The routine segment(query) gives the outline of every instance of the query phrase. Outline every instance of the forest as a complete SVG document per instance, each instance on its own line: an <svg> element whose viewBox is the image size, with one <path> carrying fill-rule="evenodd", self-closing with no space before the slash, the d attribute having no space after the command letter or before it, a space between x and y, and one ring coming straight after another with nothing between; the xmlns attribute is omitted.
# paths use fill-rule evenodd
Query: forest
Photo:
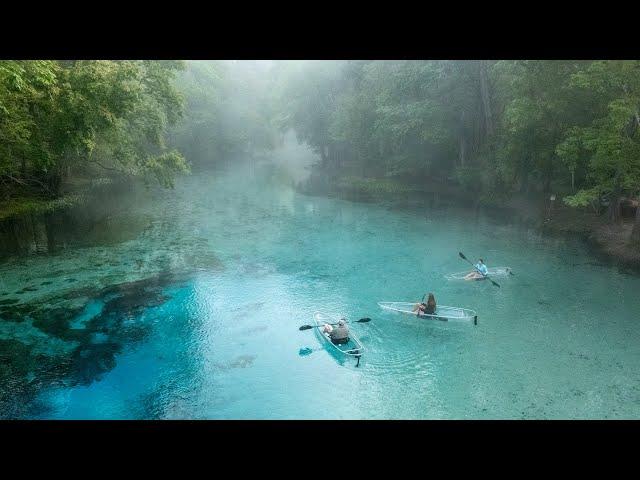
<svg viewBox="0 0 640 480"><path fill-rule="evenodd" d="M623 212L635 208L635 219L624 241L640 250L640 153L640 61L585 60L351 61L108 61L0 60L0 219L31 211L50 211L76 201L100 184L137 180L171 189L177 175L267 152L281 143L284 132L291 131L319 155L313 174L327 185L382 191L446 189L461 191L476 204L498 205L516 198L556 198L566 207L595 214L605 224L617 225L624 221Z"/></svg>
<svg viewBox="0 0 640 480"><path fill-rule="evenodd" d="M191 420L624 419L640 417L640 134L640 60L13 60L0 60L0 419L97 420Z"/></svg>

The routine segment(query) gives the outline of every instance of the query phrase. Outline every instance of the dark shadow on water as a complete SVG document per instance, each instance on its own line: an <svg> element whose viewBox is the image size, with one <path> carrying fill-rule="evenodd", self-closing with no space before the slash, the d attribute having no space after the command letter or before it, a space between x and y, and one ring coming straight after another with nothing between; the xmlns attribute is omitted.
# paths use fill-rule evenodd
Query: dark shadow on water
<svg viewBox="0 0 640 480"><path fill-rule="evenodd" d="M250 367L256 359L256 355L241 355L227 362L217 363L214 366L216 371L226 371L234 369Z"/></svg>
<svg viewBox="0 0 640 480"><path fill-rule="evenodd" d="M146 310L163 304L170 298L162 293L164 288L184 280L186 275L177 276L169 272L164 273L142 280L110 286L101 290L85 288L61 296L40 304L16 305L11 299L0 302L0 322L22 323L30 320L32 328L48 336L36 345L32 337L5 339L0 339L0 418L21 418L47 414L45 406L35 402L38 392L50 388L88 385L100 379L116 365L116 358L125 347L145 340L151 332L152 326L139 320ZM88 303L101 303L103 308L97 314L78 325L74 323L84 312ZM228 368L245 368L253 362L254 357L244 355L220 367Z"/></svg>

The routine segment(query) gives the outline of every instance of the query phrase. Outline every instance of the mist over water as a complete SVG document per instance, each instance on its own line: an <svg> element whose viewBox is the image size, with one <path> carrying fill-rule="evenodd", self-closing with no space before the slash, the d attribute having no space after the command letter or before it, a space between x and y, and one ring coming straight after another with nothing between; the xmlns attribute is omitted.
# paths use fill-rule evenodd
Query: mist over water
<svg viewBox="0 0 640 480"><path fill-rule="evenodd" d="M31 257L2 265L3 288L12 292L26 282L37 290L3 296L20 300L2 307L34 306L23 321L2 320L2 342L20 341L3 347L13 355L11 375L1 379L4 418L223 418L227 419L372 418L636 418L640 391L640 328L635 320L640 300L634 293L640 280L593 261L583 245L566 240L544 238L534 232L479 217L454 215L447 209L402 209L301 195L291 186L303 178L303 171L291 169L286 152L278 162L251 159L208 174L202 173L180 180L173 195L153 194L135 210L116 214L148 216L148 227L134 238L120 243L65 250L53 257ZM329 352L312 331L298 331L299 326L311 323L315 310L354 320L370 316L371 323L351 325L367 349L359 367ZM427 291L434 291L438 303L477 309L479 326L432 322L386 313L375 304L379 301L417 301ZM485 282L449 282L444 275L466 269L457 252L472 256L481 251L490 266L510 265L517 275L500 279L500 290ZM296 147L283 148L294 158Z"/></svg>
<svg viewBox="0 0 640 480"><path fill-rule="evenodd" d="M296 138L294 131L290 130L282 136L282 142L273 152L268 155L269 160L288 178L296 185L302 184L310 178L312 166L316 164L320 161L320 157L307 145L299 143Z"/></svg>
<svg viewBox="0 0 640 480"><path fill-rule="evenodd" d="M150 61L0 61L0 263L0 419L623 419L640 417L640 277L595 255L578 236L544 236L538 227L602 239L631 266L640 237L640 214L636 215L639 164L637 61ZM431 291L439 305L476 310L478 325L423 319L382 310L377 302L417 302ZM329 346L313 326L315 312L346 318L365 349L359 364ZM510 267L513 273L477 283L457 280L471 268L458 252L474 262L481 256L489 268ZM503 211L517 212L520 218L500 219Z"/></svg>

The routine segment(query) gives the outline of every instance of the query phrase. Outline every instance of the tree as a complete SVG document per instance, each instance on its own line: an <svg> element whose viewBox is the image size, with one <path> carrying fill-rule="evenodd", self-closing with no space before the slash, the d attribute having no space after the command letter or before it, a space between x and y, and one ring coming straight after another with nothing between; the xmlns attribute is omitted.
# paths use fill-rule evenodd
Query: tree
<svg viewBox="0 0 640 480"><path fill-rule="evenodd" d="M0 178L3 183L5 196L11 194L7 184L44 187L37 178L29 174L28 169L33 168L39 169L46 167L51 162L51 154L47 145L40 140L39 129L44 126L38 123L43 113L50 111L50 99L56 92L56 83L60 68L55 61L0 61Z"/></svg>
<svg viewBox="0 0 640 480"><path fill-rule="evenodd" d="M0 170L5 196L11 192L7 179L14 185L28 186L52 197L60 196L63 182L68 176L87 172L96 167L130 176L154 177L164 186L171 187L174 174L189 170L181 153L167 149L165 139L168 127L176 123L181 115L182 98L173 84L175 73L183 67L182 62L160 61L1 61L0 66Z"/></svg>
<svg viewBox="0 0 640 480"><path fill-rule="evenodd" d="M186 99L185 118L172 132L172 144L187 154L191 161L200 165L211 165L217 161L241 154L263 153L272 149L276 142L276 128L274 124L274 104L276 96L272 93L274 76L271 72L272 67L268 64L251 64L247 62L213 61L189 61L185 70L178 80L178 84Z"/></svg>
<svg viewBox="0 0 640 480"><path fill-rule="evenodd" d="M584 67L584 62L570 61L518 61L514 62L497 62L496 69L498 88L502 93L503 110L500 137L498 144L498 155L501 161L511 162L514 167L500 170L510 172L511 179L504 179L510 183L520 182L519 190L523 192L529 191L532 176L545 193L551 189L551 183L556 177L562 166L569 165L569 176L573 175L575 181L575 165L567 159L563 165L556 149L566 131L576 125L580 125L592 117L588 109L591 104L583 102L569 84L572 75Z"/></svg>
<svg viewBox="0 0 640 480"><path fill-rule="evenodd" d="M572 82L576 88L598 97L605 107L588 126L572 129L562 146L574 145L570 151L575 158L578 147L582 149L589 163L589 185L564 200L570 205L579 206L603 197L607 198L609 205L607 216L610 222L617 222L620 218L620 200L623 195L637 195L640 183L640 139L637 133L640 122L639 108L640 102L640 61L597 61L591 63L589 67L573 75ZM634 231L634 239L640 227L636 224Z"/></svg>
<svg viewBox="0 0 640 480"><path fill-rule="evenodd" d="M280 129L285 130L291 128L295 129L299 141L305 142L310 146L321 156L323 164L326 166L335 153L334 144L329 133L331 116L335 108L337 97L345 83L342 75L345 62L337 61L307 61L305 62L286 62L280 67L279 78L278 99L282 108L279 120Z"/></svg>

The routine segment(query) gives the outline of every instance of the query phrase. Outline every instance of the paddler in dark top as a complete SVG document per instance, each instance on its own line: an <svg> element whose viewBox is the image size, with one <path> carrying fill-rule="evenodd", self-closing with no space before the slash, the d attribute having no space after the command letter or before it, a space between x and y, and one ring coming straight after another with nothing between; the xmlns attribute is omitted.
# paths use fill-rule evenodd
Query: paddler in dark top
<svg viewBox="0 0 640 480"><path fill-rule="evenodd" d="M346 320L343 318L339 320L338 325L329 332L329 336L332 342L337 345L349 343L349 331L346 325Z"/></svg>
<svg viewBox="0 0 640 480"><path fill-rule="evenodd" d="M412 312L416 312L419 315L423 314L433 315L436 310L436 302L433 293L429 293L427 303L422 302L415 305Z"/></svg>

